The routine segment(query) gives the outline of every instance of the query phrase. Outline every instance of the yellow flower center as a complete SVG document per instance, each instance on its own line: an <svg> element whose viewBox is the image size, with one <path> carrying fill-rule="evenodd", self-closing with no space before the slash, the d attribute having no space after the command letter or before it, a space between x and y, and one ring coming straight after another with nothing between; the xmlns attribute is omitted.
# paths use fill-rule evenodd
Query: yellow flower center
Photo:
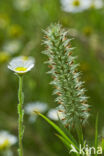
<svg viewBox="0 0 104 156"><path fill-rule="evenodd" d="M35 108L32 112L33 115L35 111L36 114L36 112L40 112L41 111L37 108Z"/></svg>
<svg viewBox="0 0 104 156"><path fill-rule="evenodd" d="M9 32L10 36L17 37L21 36L23 33L23 32L22 28L18 25L13 25L9 28Z"/></svg>
<svg viewBox="0 0 104 156"><path fill-rule="evenodd" d="M8 147L9 146L9 142L7 138L3 143L4 144L0 144L0 150L2 150Z"/></svg>
<svg viewBox="0 0 104 156"><path fill-rule="evenodd" d="M23 56L23 60L26 61L28 60L28 56Z"/></svg>
<svg viewBox="0 0 104 156"><path fill-rule="evenodd" d="M89 27L85 27L83 30L83 31L86 36L90 36L92 32L92 28L88 26Z"/></svg>
<svg viewBox="0 0 104 156"><path fill-rule="evenodd" d="M27 70L27 68L23 67L16 67L15 70L19 72L23 71L23 72Z"/></svg>
<svg viewBox="0 0 104 156"><path fill-rule="evenodd" d="M74 6L78 7L80 5L80 1L78 0L74 0L73 3Z"/></svg>
<svg viewBox="0 0 104 156"><path fill-rule="evenodd" d="M93 2L90 7L92 9L94 9L95 8L95 4Z"/></svg>

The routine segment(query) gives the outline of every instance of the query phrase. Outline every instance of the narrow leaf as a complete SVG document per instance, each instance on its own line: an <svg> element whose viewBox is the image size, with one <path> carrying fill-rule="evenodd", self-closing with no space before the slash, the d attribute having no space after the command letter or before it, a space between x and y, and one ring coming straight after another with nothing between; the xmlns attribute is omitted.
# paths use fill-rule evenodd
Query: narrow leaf
<svg viewBox="0 0 104 156"><path fill-rule="evenodd" d="M35 113L36 113L49 123L60 135L61 133L61 135L69 144L70 146L71 144L78 150L80 149L69 139L71 138L68 138L66 134L53 122L45 116L39 112L35 111Z"/></svg>

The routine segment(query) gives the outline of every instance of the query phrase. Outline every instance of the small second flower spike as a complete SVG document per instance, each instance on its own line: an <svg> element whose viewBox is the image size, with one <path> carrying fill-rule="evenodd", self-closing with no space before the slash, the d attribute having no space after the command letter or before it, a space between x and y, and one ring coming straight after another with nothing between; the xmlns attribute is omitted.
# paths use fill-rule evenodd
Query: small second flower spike
<svg viewBox="0 0 104 156"><path fill-rule="evenodd" d="M21 56L17 56L19 57L16 57L10 61L9 65L8 66L9 69L20 75L22 74L26 74L25 73L30 71L34 66L35 65L35 61L33 57Z"/></svg>

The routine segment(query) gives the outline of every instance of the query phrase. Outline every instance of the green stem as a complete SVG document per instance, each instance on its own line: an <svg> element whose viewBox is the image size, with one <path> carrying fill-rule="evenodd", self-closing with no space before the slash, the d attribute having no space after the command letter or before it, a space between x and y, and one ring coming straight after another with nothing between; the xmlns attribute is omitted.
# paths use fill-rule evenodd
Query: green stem
<svg viewBox="0 0 104 156"><path fill-rule="evenodd" d="M19 137L19 148L18 153L19 151L19 156L23 156L23 148L22 144L23 134L24 129L23 126L23 121L24 111L22 107L23 103L23 96L22 89L23 77L21 76L19 76L19 86L18 97L19 101L18 108L18 131L19 135L18 133Z"/></svg>

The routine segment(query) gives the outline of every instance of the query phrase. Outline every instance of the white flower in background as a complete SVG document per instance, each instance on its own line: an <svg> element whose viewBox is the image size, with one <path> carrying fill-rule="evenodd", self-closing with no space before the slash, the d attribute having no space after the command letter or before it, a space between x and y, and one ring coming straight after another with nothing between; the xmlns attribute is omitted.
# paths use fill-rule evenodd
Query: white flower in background
<svg viewBox="0 0 104 156"><path fill-rule="evenodd" d="M60 119L62 119L60 120L64 119L64 116L62 112L56 109L50 109L47 115L50 119L57 121Z"/></svg>
<svg viewBox="0 0 104 156"><path fill-rule="evenodd" d="M14 40L6 42L3 46L3 50L11 53L12 54L16 53L20 50L21 46L21 42L18 40Z"/></svg>
<svg viewBox="0 0 104 156"><path fill-rule="evenodd" d="M44 113L47 109L48 108L46 103L38 102L31 102L33 103L28 103L25 108L25 112L28 114L32 114L35 112L33 111L37 111L41 113Z"/></svg>
<svg viewBox="0 0 104 156"><path fill-rule="evenodd" d="M92 0L90 5L90 9L91 8L99 9L103 7L103 2L104 4L103 0Z"/></svg>
<svg viewBox="0 0 104 156"><path fill-rule="evenodd" d="M64 11L69 12L74 12L72 13L80 12L84 11L84 10L89 8L90 4L90 1L92 0L88 1L90 0L61 0L62 8Z"/></svg>
<svg viewBox="0 0 104 156"><path fill-rule="evenodd" d="M19 57L16 57L10 61L9 66L8 64L8 68L18 74L23 74L29 71L34 67L35 61L33 57L21 56L17 56Z"/></svg>
<svg viewBox="0 0 104 156"><path fill-rule="evenodd" d="M57 109L50 109L47 115L50 119L57 121L59 118L58 117L58 113Z"/></svg>
<svg viewBox="0 0 104 156"><path fill-rule="evenodd" d="M9 149L8 149L3 152L3 156L14 156L12 151Z"/></svg>
<svg viewBox="0 0 104 156"><path fill-rule="evenodd" d="M3 151L3 156L13 156L13 152L9 149Z"/></svg>
<svg viewBox="0 0 104 156"><path fill-rule="evenodd" d="M25 11L29 10L32 5L32 1L30 0L14 0L14 6L17 10L21 11Z"/></svg>
<svg viewBox="0 0 104 156"><path fill-rule="evenodd" d="M103 7L103 1L101 0L61 0L62 8L64 11L69 12L75 13L80 12L81 12L92 7L96 8L100 8Z"/></svg>
<svg viewBox="0 0 104 156"><path fill-rule="evenodd" d="M0 131L0 150L2 150L10 146L14 145L17 141L17 137L13 135L9 134L9 132L5 131Z"/></svg>
<svg viewBox="0 0 104 156"><path fill-rule="evenodd" d="M33 112L35 111L39 111L37 112L43 113L47 111L48 107L46 103L38 102L31 102L33 103L28 103L25 108L25 113L29 115L30 115L29 120L31 123L35 122L37 118L37 115Z"/></svg>

